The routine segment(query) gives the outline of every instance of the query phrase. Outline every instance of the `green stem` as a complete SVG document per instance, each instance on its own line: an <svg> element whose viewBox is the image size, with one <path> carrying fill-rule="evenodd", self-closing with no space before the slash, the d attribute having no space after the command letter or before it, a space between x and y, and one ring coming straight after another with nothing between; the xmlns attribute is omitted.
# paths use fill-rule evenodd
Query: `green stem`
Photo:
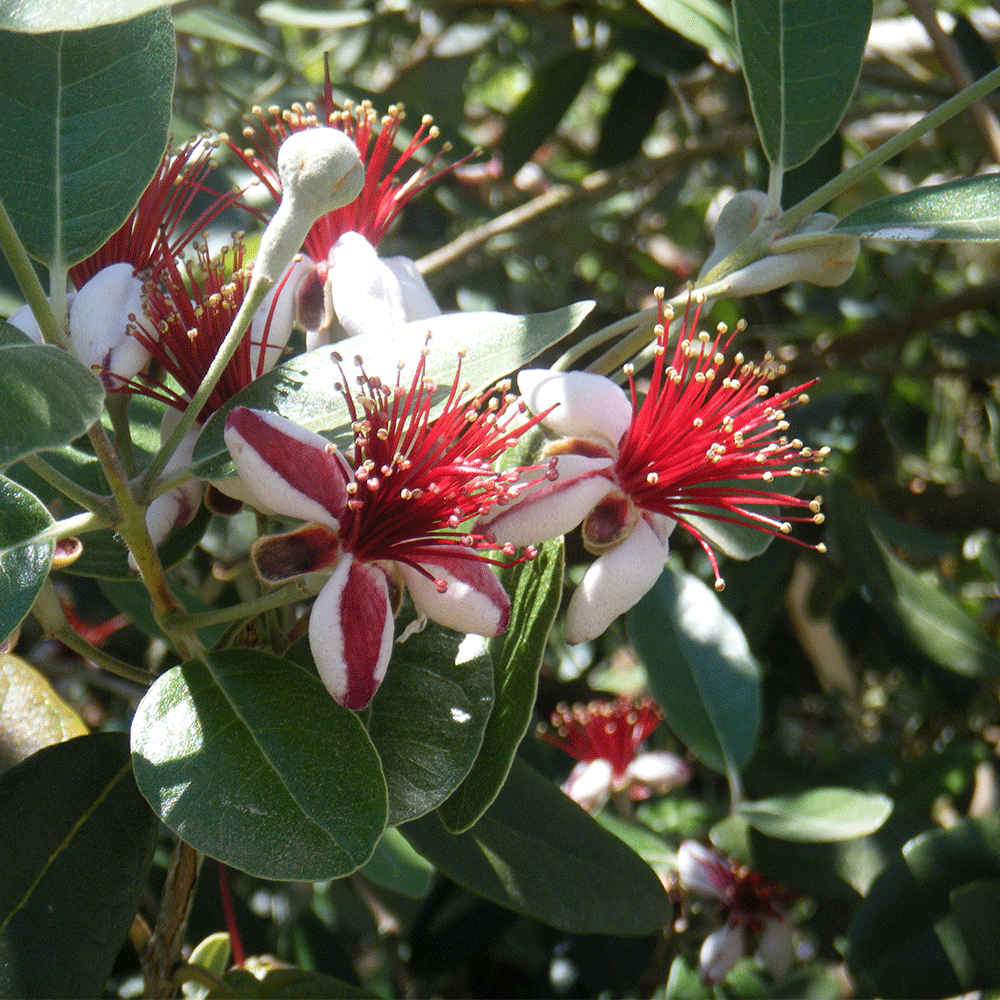
<svg viewBox="0 0 1000 1000"><path fill-rule="evenodd" d="M130 394L121 392L107 393L105 400L105 406L110 418L114 436L114 445L116 452L120 455L123 466L128 476L132 479L137 474L137 468L128 415L129 404L131 398Z"/></svg>
<svg viewBox="0 0 1000 1000"><path fill-rule="evenodd" d="M254 314L273 284L272 280L261 275L255 275L244 298L242 305L205 376L204 380L181 417L177 425L141 477L138 494L143 497L158 477L186 434L190 430L238 347L243 336L250 327Z"/></svg>
<svg viewBox="0 0 1000 1000"><path fill-rule="evenodd" d="M102 669L126 680L148 687L154 678L150 674L112 656L106 653L85 640L68 624L50 577L45 581L31 610L48 637L56 639Z"/></svg>
<svg viewBox="0 0 1000 1000"><path fill-rule="evenodd" d="M35 540L43 540L49 538L59 540L108 527L109 523L104 519L91 512L87 511L55 522L52 526L35 536Z"/></svg>
<svg viewBox="0 0 1000 1000"><path fill-rule="evenodd" d="M228 607L200 613L181 613L171 616L170 624L187 629L197 629L242 619L248 619L265 612L278 608L309 596L316 591L300 582L296 582L282 587L251 601Z"/></svg>
<svg viewBox="0 0 1000 1000"><path fill-rule="evenodd" d="M90 491L81 486L36 454L25 455L21 460L29 469L75 503L101 517L110 524L115 522L117 513L113 500Z"/></svg>
<svg viewBox="0 0 1000 1000"><path fill-rule="evenodd" d="M656 309L652 308L632 314L605 327L581 341L562 354L552 366L553 370L565 371L591 351L612 339L641 327L645 327L655 321Z"/></svg>
<svg viewBox="0 0 1000 1000"><path fill-rule="evenodd" d="M70 343L68 337L57 320L25 249L18 236L4 205L0 199L0 246L9 265L26 300L30 305L45 341L69 349Z"/></svg>

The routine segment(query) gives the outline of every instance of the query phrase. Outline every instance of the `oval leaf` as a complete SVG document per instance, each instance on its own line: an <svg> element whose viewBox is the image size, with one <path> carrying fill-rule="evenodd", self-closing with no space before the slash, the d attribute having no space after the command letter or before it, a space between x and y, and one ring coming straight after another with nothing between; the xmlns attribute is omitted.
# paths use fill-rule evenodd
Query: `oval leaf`
<svg viewBox="0 0 1000 1000"><path fill-rule="evenodd" d="M0 995L7 997L95 997L100 995L145 892L158 833L158 822L136 787L131 768L127 736L119 733L95 733L45 747L0 777L0 869Z"/></svg>
<svg viewBox="0 0 1000 1000"><path fill-rule="evenodd" d="M792 0L733 0L735 29L754 116L765 154L773 167L783 172L806 161L836 130L855 89L872 20L872 0L842 0L835 4L816 4Z"/></svg>
<svg viewBox="0 0 1000 1000"><path fill-rule="evenodd" d="M429 892L433 879L434 867L415 851L396 828L388 828L376 848L372 857L362 870L364 876L375 884L413 899L423 898Z"/></svg>
<svg viewBox="0 0 1000 1000"><path fill-rule="evenodd" d="M407 639L394 650L388 672L373 701L368 730L382 763L389 796L388 822L392 826L421 815L436 807L456 788L471 768L483 741L483 733L493 705L493 666L481 639L471 635L465 643L459 635L431 625L422 632Z"/></svg>
<svg viewBox="0 0 1000 1000"><path fill-rule="evenodd" d="M47 511L33 495L12 481L0 475L0 640L6 638L20 623L30 610L50 570L55 549L54 539L40 539L40 535L54 523Z"/></svg>
<svg viewBox="0 0 1000 1000"><path fill-rule="evenodd" d="M941 242L990 242L1000 240L1000 176L992 174L963 179L938 185L931 185L875 200L853 211L836 225L832 231L869 238L894 241Z"/></svg>
<svg viewBox="0 0 1000 1000"><path fill-rule="evenodd" d="M477 895L571 933L648 934L660 931L672 918L672 904L657 876L634 852L519 758L515 758L508 780L494 802L475 826L463 834L450 834L436 815L430 814L400 829L419 853L456 882Z"/></svg>
<svg viewBox="0 0 1000 1000"><path fill-rule="evenodd" d="M882 794L866 793L847 788L820 788L795 795L781 796L740 804L738 811L755 829L768 836L783 840L803 842L825 842L845 840L868 835L880 828L893 809L893 801Z"/></svg>
<svg viewBox="0 0 1000 1000"><path fill-rule="evenodd" d="M720 50L732 59L736 59L736 51L733 20L727 7L713 0L639 0L640 5L664 25L696 44L708 50Z"/></svg>
<svg viewBox="0 0 1000 1000"><path fill-rule="evenodd" d="M104 391L98 379L65 351L53 346L11 343L0 345L0 397L4 402L4 432L0 442L0 467L8 465L25 455L67 444L87 431L100 417L104 399Z"/></svg>
<svg viewBox="0 0 1000 1000"><path fill-rule="evenodd" d="M715 593L693 575L673 572L668 566L653 587L628 614L628 630L635 647L645 663L650 686L673 731L705 764L722 773L742 769L752 756L757 740L761 717L760 669L736 620L722 606Z"/></svg>
<svg viewBox="0 0 1000 1000"><path fill-rule="evenodd" d="M74 710L62 700L45 678L27 662L11 654L0 654L0 774L45 746L87 734L87 728Z"/></svg>
<svg viewBox="0 0 1000 1000"><path fill-rule="evenodd" d="M988 634L955 600L921 576L893 554L873 526L853 488L845 479L836 478L826 496L827 521L839 556L845 567L865 589L866 596L879 614L922 652L944 668L973 678L994 678L1000 675L1000 653Z"/></svg>
<svg viewBox="0 0 1000 1000"><path fill-rule="evenodd" d="M131 731L138 785L162 820L195 848L229 865L260 877L278 880L321 880L349 874L368 860L386 824L386 791L377 756L357 716L335 703L316 676L289 661L255 650L232 649L209 653L206 663L195 661L176 667L159 678L139 705Z"/></svg>
<svg viewBox="0 0 1000 1000"><path fill-rule="evenodd" d="M155 9L168 6L177 0L90 0L86 3L81 3L77 0L46 0L45 4L21 3L0 3L0 30L16 32L37 33L78 30L128 20Z"/></svg>
<svg viewBox="0 0 1000 1000"><path fill-rule="evenodd" d="M0 175L0 196L27 251L48 265L70 266L97 250L125 221L156 169L167 143L176 55L169 11L156 10L130 21L82 31L34 35L0 31L0 98L5 110L0 122L0 147L4 152L4 168ZM89 11L92 4L75 4L77 11ZM27 5L44 11L52 5Z"/></svg>
<svg viewBox="0 0 1000 1000"><path fill-rule="evenodd" d="M339 430L342 436L330 435L339 445L349 440L349 416L341 393L334 386L343 380L333 354L349 359L360 355L374 372L382 365L384 378L395 380L397 359L403 361L412 374L416 351L400 355L394 348L388 358L386 338L366 336L344 339L332 348L321 348L291 359L260 378L236 395L207 421L194 450L194 471L198 478L212 479L234 474L222 436L226 414L236 406L246 406L276 412L318 432ZM481 388L514 371L575 330L591 310L595 303L586 301L546 313L518 316L491 312L447 314L407 324L394 340L399 344L419 344L430 333L432 348L427 358L426 377L439 384L436 400L445 401L455 376L458 351L470 350L462 365L462 381Z"/></svg>

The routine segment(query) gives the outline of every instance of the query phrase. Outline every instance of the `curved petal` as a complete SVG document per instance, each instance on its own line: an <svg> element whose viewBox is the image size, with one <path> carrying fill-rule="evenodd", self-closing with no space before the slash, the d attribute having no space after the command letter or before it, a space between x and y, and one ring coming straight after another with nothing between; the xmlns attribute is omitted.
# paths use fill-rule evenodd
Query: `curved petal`
<svg viewBox="0 0 1000 1000"><path fill-rule="evenodd" d="M630 398L618 385L603 376L585 372L555 372L544 369L526 369L519 373L517 380L519 390L532 414L538 414L555 405L555 409L543 420L543 424L555 433L569 437L602 438L616 447L630 425L633 416Z"/></svg>
<svg viewBox="0 0 1000 1000"><path fill-rule="evenodd" d="M285 534L269 535L258 539L251 548L251 555L254 567L261 580L273 584L327 570L336 565L341 555L338 535L322 525L311 524Z"/></svg>
<svg viewBox="0 0 1000 1000"><path fill-rule="evenodd" d="M226 418L224 437L235 467L252 498L259 498L264 508L287 516L320 523L336 529L347 500L346 485L348 478L345 463L332 444L317 434L277 414L238 406Z"/></svg>
<svg viewBox="0 0 1000 1000"><path fill-rule="evenodd" d="M722 982L744 954L745 950L744 930L740 924L732 921L707 936L699 953L699 971L702 981L709 987Z"/></svg>
<svg viewBox="0 0 1000 1000"><path fill-rule="evenodd" d="M758 954L761 962L775 980L781 980L790 969L794 954L794 947L792 927L784 920L779 917L764 917L764 928L760 934Z"/></svg>
<svg viewBox="0 0 1000 1000"><path fill-rule="evenodd" d="M134 318L144 318L143 281L134 275L132 265L119 262L104 268L83 285L77 294L69 314L69 331L74 353L85 367L96 369L108 389L118 386L117 376L125 380L131 380L150 360L150 351L128 330Z"/></svg>
<svg viewBox="0 0 1000 1000"><path fill-rule="evenodd" d="M498 635L505 630L509 621L510 607L509 598L488 564L475 560L443 556L438 563L421 562L424 568L446 585L442 593L434 580L430 580L414 568L401 563L397 563L416 609L430 620L459 632L488 636Z"/></svg>
<svg viewBox="0 0 1000 1000"><path fill-rule="evenodd" d="M535 544L561 536L576 527L596 505L618 487L604 475L612 466L611 459L566 454L558 457L556 468L559 477L555 481L546 480L522 490L516 499L487 521L477 525L477 532L494 536L498 541L515 545Z"/></svg>
<svg viewBox="0 0 1000 1000"><path fill-rule="evenodd" d="M290 264L280 282L269 291L255 313L251 323L249 355L252 376L256 378L272 369L280 360L291 333L296 302L296 294L301 280L313 267L312 262L301 259Z"/></svg>
<svg viewBox="0 0 1000 1000"><path fill-rule="evenodd" d="M725 902L731 901L735 888L735 881L731 868L716 852L693 840L685 840L679 846L677 856L678 875L682 887L690 891Z"/></svg>
<svg viewBox="0 0 1000 1000"><path fill-rule="evenodd" d="M404 256L395 256L382 259L383 266L394 276L400 290L405 321L411 322L425 319L440 315L441 311L434 299L430 290L412 259Z"/></svg>
<svg viewBox="0 0 1000 1000"><path fill-rule="evenodd" d="M589 762L583 761L576 764L568 777L561 787L563 792L583 808L589 811L600 807L608 800L612 789L613 771L611 763L607 760L600 758Z"/></svg>
<svg viewBox="0 0 1000 1000"><path fill-rule="evenodd" d="M348 232L339 238L329 254L328 284L336 317L346 336L371 335L388 335L406 323L406 314L403 291L396 276L378 257L376 252L363 236L354 232Z"/></svg>
<svg viewBox="0 0 1000 1000"><path fill-rule="evenodd" d="M374 695L385 674L391 654L394 626L386 575L377 566L357 561L348 555L343 558L315 600L309 622L310 647L322 681L335 700L351 710L363 709Z"/></svg>
<svg viewBox="0 0 1000 1000"><path fill-rule="evenodd" d="M638 801L652 793L663 794L689 781L692 775L691 769L685 761L669 751L647 751L637 755L627 766L625 775L631 797Z"/></svg>
<svg viewBox="0 0 1000 1000"><path fill-rule="evenodd" d="M41 330L30 306L26 304L9 316L4 322L15 327L37 344L43 344L44 340Z"/></svg>
<svg viewBox="0 0 1000 1000"><path fill-rule="evenodd" d="M647 515L640 518L629 536L603 554L591 565L571 598L566 617L565 636L568 643L573 644L593 639L602 634L612 621L633 606L653 585L663 569L669 553L668 540L652 528Z"/></svg>

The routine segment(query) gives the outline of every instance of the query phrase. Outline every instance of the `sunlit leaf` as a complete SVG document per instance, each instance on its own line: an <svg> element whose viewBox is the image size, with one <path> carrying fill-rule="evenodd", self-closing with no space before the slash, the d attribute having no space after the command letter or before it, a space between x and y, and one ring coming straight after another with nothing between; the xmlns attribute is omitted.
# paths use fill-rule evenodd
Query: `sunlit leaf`
<svg viewBox="0 0 1000 1000"><path fill-rule="evenodd" d="M756 829L769 836L790 841L819 842L845 840L870 834L880 827L893 808L892 800L881 794L862 792L847 788L819 788L795 795L781 796L740 804L738 812Z"/></svg>
<svg viewBox="0 0 1000 1000"><path fill-rule="evenodd" d="M377 756L357 716L333 701L317 677L290 661L250 649L227 649L175 668L160 677L140 704L132 726L133 754L138 785L162 820L195 848L233 867L266 879L319 880L348 874L367 861L386 825L386 791Z"/></svg>
<svg viewBox="0 0 1000 1000"><path fill-rule="evenodd" d="M736 49L733 19L728 8L715 0L639 0L640 4L659 21L690 41L709 50L718 50L735 59Z"/></svg>
<svg viewBox="0 0 1000 1000"><path fill-rule="evenodd" d="M135 786L126 736L120 733L95 733L43 748L0 777L0 871L0 997L99 997L144 895L158 833L158 822Z"/></svg>
<svg viewBox="0 0 1000 1000"><path fill-rule="evenodd" d="M500 794L475 826L463 834L450 834L434 813L400 828L415 849L449 877L472 892L562 930L574 933L644 934L657 932L671 920L671 903L657 876L633 851L518 757Z"/></svg>
<svg viewBox="0 0 1000 1000"><path fill-rule="evenodd" d="M651 689L673 731L705 764L721 772L743 769L755 749L761 718L760 668L737 622L721 604L715 593L693 575L676 572L667 566L654 586L627 615L628 631L646 667Z"/></svg>
<svg viewBox="0 0 1000 1000"><path fill-rule="evenodd" d="M0 639L6 638L20 623L31 608L50 570L55 549L54 538L39 538L53 523L51 516L33 495L12 481L0 475Z"/></svg>
<svg viewBox="0 0 1000 1000"><path fill-rule="evenodd" d="M415 899L424 898L431 887L434 870L433 866L413 849L400 832L394 828L388 828L376 848L372 857L361 871L367 879L384 888Z"/></svg>
<svg viewBox="0 0 1000 1000"><path fill-rule="evenodd" d="M0 654L0 772L5 771L44 746L87 734L88 730L78 715L55 691L49 683L37 670L24 660L11 654Z"/></svg>
<svg viewBox="0 0 1000 1000"><path fill-rule="evenodd" d="M765 153L773 166L783 171L803 163L830 137L839 124L856 86L872 18L872 0L843 0L834 4L816 4L795 0L733 0L735 29L754 116Z"/></svg>
<svg viewBox="0 0 1000 1000"><path fill-rule="evenodd" d="M851 212L834 227L834 231L874 239L917 242L990 242L1000 240L1000 175L989 174L936 185L930 185L875 200Z"/></svg>
<svg viewBox="0 0 1000 1000"><path fill-rule="evenodd" d="M43 3L24 2L20 0L0 0L0 30L16 32L37 33L61 31L75 31L125 21L161 7L165 7L178 0L88 0L82 3L77 0L47 0Z"/></svg>
<svg viewBox="0 0 1000 1000"><path fill-rule="evenodd" d="M166 146L175 66L174 34L168 11L154 10L130 21L79 31L59 31L42 35L0 32L0 100L5 108L0 120L0 148L3 152L0 196L27 251L44 263L69 266L94 252L127 218L156 169ZM93 5L60 3L59 8L89 15ZM56 5L28 5L43 10Z"/></svg>

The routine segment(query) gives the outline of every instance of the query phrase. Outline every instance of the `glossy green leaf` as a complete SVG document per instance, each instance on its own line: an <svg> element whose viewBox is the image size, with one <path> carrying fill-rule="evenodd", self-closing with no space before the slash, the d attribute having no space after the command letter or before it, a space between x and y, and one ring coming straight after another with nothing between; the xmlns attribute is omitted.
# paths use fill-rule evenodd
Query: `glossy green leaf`
<svg viewBox="0 0 1000 1000"><path fill-rule="evenodd" d="M976 982L993 989L1000 988L1000 951L997 947L997 942L1000 938L1000 879L989 879L966 884L954 890L950 896L957 926L976 972Z"/></svg>
<svg viewBox="0 0 1000 1000"><path fill-rule="evenodd" d="M521 168L550 136L580 92L589 75L592 63L592 52L587 49L572 49L547 63L536 72L529 88L508 116L505 130L498 146L505 174L509 179Z"/></svg>
<svg viewBox="0 0 1000 1000"><path fill-rule="evenodd" d="M228 649L208 654L206 662L193 661L170 670L159 678L139 705L131 731L137 783L160 817L191 845L233 867L266 879L321 880L349 874L368 860L386 824L386 790L377 756L357 716L333 701L317 677L290 661L250 649Z"/></svg>
<svg viewBox="0 0 1000 1000"><path fill-rule="evenodd" d="M842 0L834 4L804 2L800 0L734 0L734 24L754 117L766 156L774 168L786 170L804 162L832 135L840 122L855 89L872 20L872 0Z"/></svg>
<svg viewBox="0 0 1000 1000"><path fill-rule="evenodd" d="M6 343L0 346L0 397L4 402L4 430L0 443L0 468L26 455L67 444L87 431L100 416L103 405L104 391L98 379L67 353L56 347L31 344Z"/></svg>
<svg viewBox="0 0 1000 1000"><path fill-rule="evenodd" d="M630 822L614 814L609 809L604 809L595 817L600 825L620 839L657 871L677 870L677 851L662 838L640 822Z"/></svg>
<svg viewBox="0 0 1000 1000"><path fill-rule="evenodd" d="M87 734L88 730L76 712L57 694L49 683L35 668L19 657L6 653L0 655L0 774L45 746Z"/></svg>
<svg viewBox="0 0 1000 1000"><path fill-rule="evenodd" d="M964 916L959 917L953 907L957 892L964 887L1000 879L1000 818L995 813L978 820L964 820L947 830L937 830L918 836L906 844L900 857L891 863L875 881L848 927L847 959L853 977L865 994L889 997L948 996L989 984L980 977L960 932ZM972 903L967 897L960 906Z"/></svg>
<svg viewBox="0 0 1000 1000"><path fill-rule="evenodd" d="M215 932L199 942L191 952L188 964L199 967L217 978L222 978L231 965L232 951L229 932ZM182 993L183 997L190 997L202 1000L207 996L209 989L206 985L193 980L182 983Z"/></svg>
<svg viewBox="0 0 1000 1000"><path fill-rule="evenodd" d="M812 842L825 842L851 839L872 833L884 823L893 807L892 799L880 794L862 792L847 788L819 788L795 795L779 796L740 804L738 811L756 829L770 837L791 841Z"/></svg>
<svg viewBox="0 0 1000 1000"><path fill-rule="evenodd" d="M413 849L400 832L394 828L388 828L377 846L371 860L360 870L364 876L378 886L414 899L424 898L431 887L434 870L433 866Z"/></svg>
<svg viewBox="0 0 1000 1000"><path fill-rule="evenodd" d="M853 211L838 223L832 231L874 239L917 242L991 242L1000 240L1000 178L994 173L936 185L930 185L875 200Z"/></svg>
<svg viewBox="0 0 1000 1000"><path fill-rule="evenodd" d="M707 50L720 50L731 58L736 59L736 49L733 19L728 7L713 0L639 0L640 4L660 22L684 37Z"/></svg>
<svg viewBox="0 0 1000 1000"><path fill-rule="evenodd" d="M51 516L33 495L12 481L0 475L0 640L6 638L20 623L30 610L50 570L55 549L54 539L42 539L38 537L54 523Z"/></svg>
<svg viewBox="0 0 1000 1000"><path fill-rule="evenodd" d="M693 575L675 572L668 566L652 589L630 611L627 618L629 635L645 664L652 691L673 731L705 764L718 771L742 770L754 752L761 721L760 669L737 622L720 603L715 593Z"/></svg>
<svg viewBox="0 0 1000 1000"><path fill-rule="evenodd" d="M349 378L355 356L361 355L371 373L395 380L397 359L405 362L411 374L419 349L388 349L384 336L348 338L332 348L308 352L282 364L241 391L207 421L194 451L195 472L201 479L213 479L234 474L223 439L224 416L237 405L274 411L318 432L340 431L329 435L338 445L349 441L349 414L336 384L342 380L341 371L331 358L335 351L348 361L345 366ZM594 306L589 300L546 313L518 316L490 312L449 314L411 323L395 337L395 344L420 344L429 331L432 335L431 350L427 358L426 377L439 384L436 400L443 403L454 380L458 350L469 350L462 364L462 381L480 388L518 369L576 329Z"/></svg>
<svg viewBox="0 0 1000 1000"><path fill-rule="evenodd" d="M30 33L40 33L60 31L73 31L125 21L161 7L166 7L177 0L88 0L82 3L77 0L47 0L43 3L21 2L17 0L0 0L0 30Z"/></svg>
<svg viewBox="0 0 1000 1000"><path fill-rule="evenodd" d="M865 589L865 595L879 614L922 652L943 667L968 677L993 678L1000 674L1000 652L985 630L951 597L939 587L925 579L892 553L872 523L851 484L838 477L824 495L827 520L837 554L845 567Z"/></svg>
<svg viewBox="0 0 1000 1000"><path fill-rule="evenodd" d="M518 757L500 794L475 826L463 834L450 834L434 813L400 828L412 845L438 869L471 892L570 933L611 933L621 935L639 935L657 932L672 919L672 906L660 881L646 863L559 790Z"/></svg>
<svg viewBox="0 0 1000 1000"><path fill-rule="evenodd" d="M0 997L99 997L143 897L158 835L158 822L137 789L132 775L127 736L119 733L95 733L45 747L0 777L0 869L4 874L0 884Z"/></svg>
<svg viewBox="0 0 1000 1000"><path fill-rule="evenodd" d="M242 969L231 970L223 978L223 988L211 990L208 994L208 1000L232 1000L235 996L243 1000L377 1000L377 995L367 992L341 980L316 972L295 968L274 967L255 973Z"/></svg>
<svg viewBox="0 0 1000 1000"><path fill-rule="evenodd" d="M463 642L461 636L433 624L395 647L386 676L371 704L368 732L382 763L389 796L388 823L392 826L420 816L439 805L460 783L476 760L493 704L493 667L482 640L472 635Z"/></svg>
<svg viewBox="0 0 1000 1000"><path fill-rule="evenodd" d="M3 152L0 196L27 251L44 263L68 266L92 254L125 221L154 172L166 147L175 67L174 35L168 11L156 10L124 23L71 32L58 31L42 35L0 32L0 98L6 111L0 119L0 148ZM58 7L86 14L91 5L62 3ZM47 9L49 3L29 6Z"/></svg>
<svg viewBox="0 0 1000 1000"><path fill-rule="evenodd" d="M495 798L506 779L517 748L529 726L537 690L537 679L547 639L560 604L564 566L562 538L539 545L536 559L501 571L501 581L511 598L511 620L505 633L489 641L489 649L494 665L495 705L486 728L482 749L468 777L440 808L439 813L446 827L453 832L462 832L474 824Z"/></svg>

